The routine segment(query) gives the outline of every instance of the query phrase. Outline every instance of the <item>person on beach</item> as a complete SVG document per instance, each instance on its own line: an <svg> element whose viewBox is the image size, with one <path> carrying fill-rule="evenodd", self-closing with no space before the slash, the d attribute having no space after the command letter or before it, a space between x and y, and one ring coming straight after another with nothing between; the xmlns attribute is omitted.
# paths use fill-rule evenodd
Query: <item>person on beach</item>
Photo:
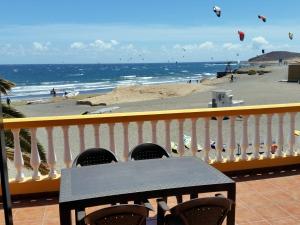
<svg viewBox="0 0 300 225"><path fill-rule="evenodd" d="M56 97L56 92L54 88L50 91L50 94L54 97Z"/></svg>
<svg viewBox="0 0 300 225"><path fill-rule="evenodd" d="M7 96L6 102L9 107L11 103L11 101L9 97L8 97Z"/></svg>
<svg viewBox="0 0 300 225"><path fill-rule="evenodd" d="M230 81L233 82L234 80L234 78L233 73L230 78Z"/></svg>

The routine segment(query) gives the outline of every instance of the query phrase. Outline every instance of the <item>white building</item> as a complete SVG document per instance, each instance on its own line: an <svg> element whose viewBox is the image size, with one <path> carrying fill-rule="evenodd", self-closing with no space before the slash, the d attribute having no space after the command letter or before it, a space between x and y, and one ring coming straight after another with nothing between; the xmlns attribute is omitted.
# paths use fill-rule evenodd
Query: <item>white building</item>
<svg viewBox="0 0 300 225"><path fill-rule="evenodd" d="M226 107L243 105L244 103L244 101L242 100L233 100L232 90L215 90L213 91L212 92L212 100L210 103L209 101L208 107L213 107L213 103L214 101L214 107Z"/></svg>

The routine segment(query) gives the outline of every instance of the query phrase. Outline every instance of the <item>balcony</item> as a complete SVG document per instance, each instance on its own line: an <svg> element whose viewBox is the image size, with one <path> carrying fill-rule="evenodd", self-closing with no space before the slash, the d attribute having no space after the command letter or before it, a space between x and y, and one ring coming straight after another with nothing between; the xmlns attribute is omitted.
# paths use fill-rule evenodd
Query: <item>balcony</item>
<svg viewBox="0 0 300 225"><path fill-rule="evenodd" d="M133 113L125 113L94 115L24 118L20 119L4 119L4 125L5 129L11 130L14 137L14 157L13 168L16 172L10 182L11 191L13 195L31 195L30 199L14 203L14 217L15 223L30 224L59 224L58 219L57 193L59 189L60 168L70 167L77 154L90 147L104 147L113 150L120 160L126 161L130 149L139 143L148 142L158 143L163 146L175 157L190 155L200 158L220 170L230 174L235 174L233 178L237 181L237 207L236 220L238 224L299 224L300 192L297 187L300 183L297 167L299 163L299 148L294 131L298 126L297 114L300 110L300 104L271 105L189 110L179 110ZM21 153L19 133L22 128L30 129L32 139L30 164L34 170L30 171L24 170L24 161ZM48 175L42 176L38 169L41 162L37 148L37 139L43 144L47 153ZM276 170L276 172L259 172L248 174L254 170L263 171L264 168L292 166L293 169ZM190 150L186 150L183 138L184 134L191 136ZM177 142L177 153L172 153L171 141ZM38 195L46 193L55 198L38 199ZM211 140L215 140L215 149L211 148Z"/></svg>

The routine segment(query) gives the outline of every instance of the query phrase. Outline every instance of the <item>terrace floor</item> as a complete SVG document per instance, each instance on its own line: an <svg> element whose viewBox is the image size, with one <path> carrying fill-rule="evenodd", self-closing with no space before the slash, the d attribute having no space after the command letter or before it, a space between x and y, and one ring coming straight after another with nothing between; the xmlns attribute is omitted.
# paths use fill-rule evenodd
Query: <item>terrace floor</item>
<svg viewBox="0 0 300 225"><path fill-rule="evenodd" d="M237 183L236 219L236 224L241 225L250 225L290 224L288 225L300 224L300 168L296 169L291 169L281 170L258 173L251 175L245 174L232 177ZM23 224L34 225L59 225L58 197L54 198L34 199L27 200L13 201L13 217L15 225ZM168 200L170 206L175 205L175 198L171 196ZM1 208L0 224L4 224L3 211ZM149 224L156 224L154 211L150 216L154 217ZM87 209L87 213L96 210L96 208ZM202 193L199 197L208 195L212 196L213 193L203 195ZM156 209L155 200L151 201Z"/></svg>

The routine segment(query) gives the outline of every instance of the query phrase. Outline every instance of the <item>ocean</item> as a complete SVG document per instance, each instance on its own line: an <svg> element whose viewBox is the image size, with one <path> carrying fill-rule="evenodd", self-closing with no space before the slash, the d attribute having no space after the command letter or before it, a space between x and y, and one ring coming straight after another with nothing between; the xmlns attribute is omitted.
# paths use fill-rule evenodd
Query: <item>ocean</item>
<svg viewBox="0 0 300 225"><path fill-rule="evenodd" d="M9 94L10 100L19 100L46 99L51 97L50 92L54 87L58 96L63 95L63 92L78 91L82 94L86 94L103 93L108 92L118 86L127 85L148 85L170 83L185 83L190 80L195 82L206 77L215 77L217 71L224 71L227 64L226 62L202 62L200 63L168 63L122 64L48 64L26 65L0 65L0 76L15 83L16 85ZM239 64L233 63L232 68L236 68Z"/></svg>

